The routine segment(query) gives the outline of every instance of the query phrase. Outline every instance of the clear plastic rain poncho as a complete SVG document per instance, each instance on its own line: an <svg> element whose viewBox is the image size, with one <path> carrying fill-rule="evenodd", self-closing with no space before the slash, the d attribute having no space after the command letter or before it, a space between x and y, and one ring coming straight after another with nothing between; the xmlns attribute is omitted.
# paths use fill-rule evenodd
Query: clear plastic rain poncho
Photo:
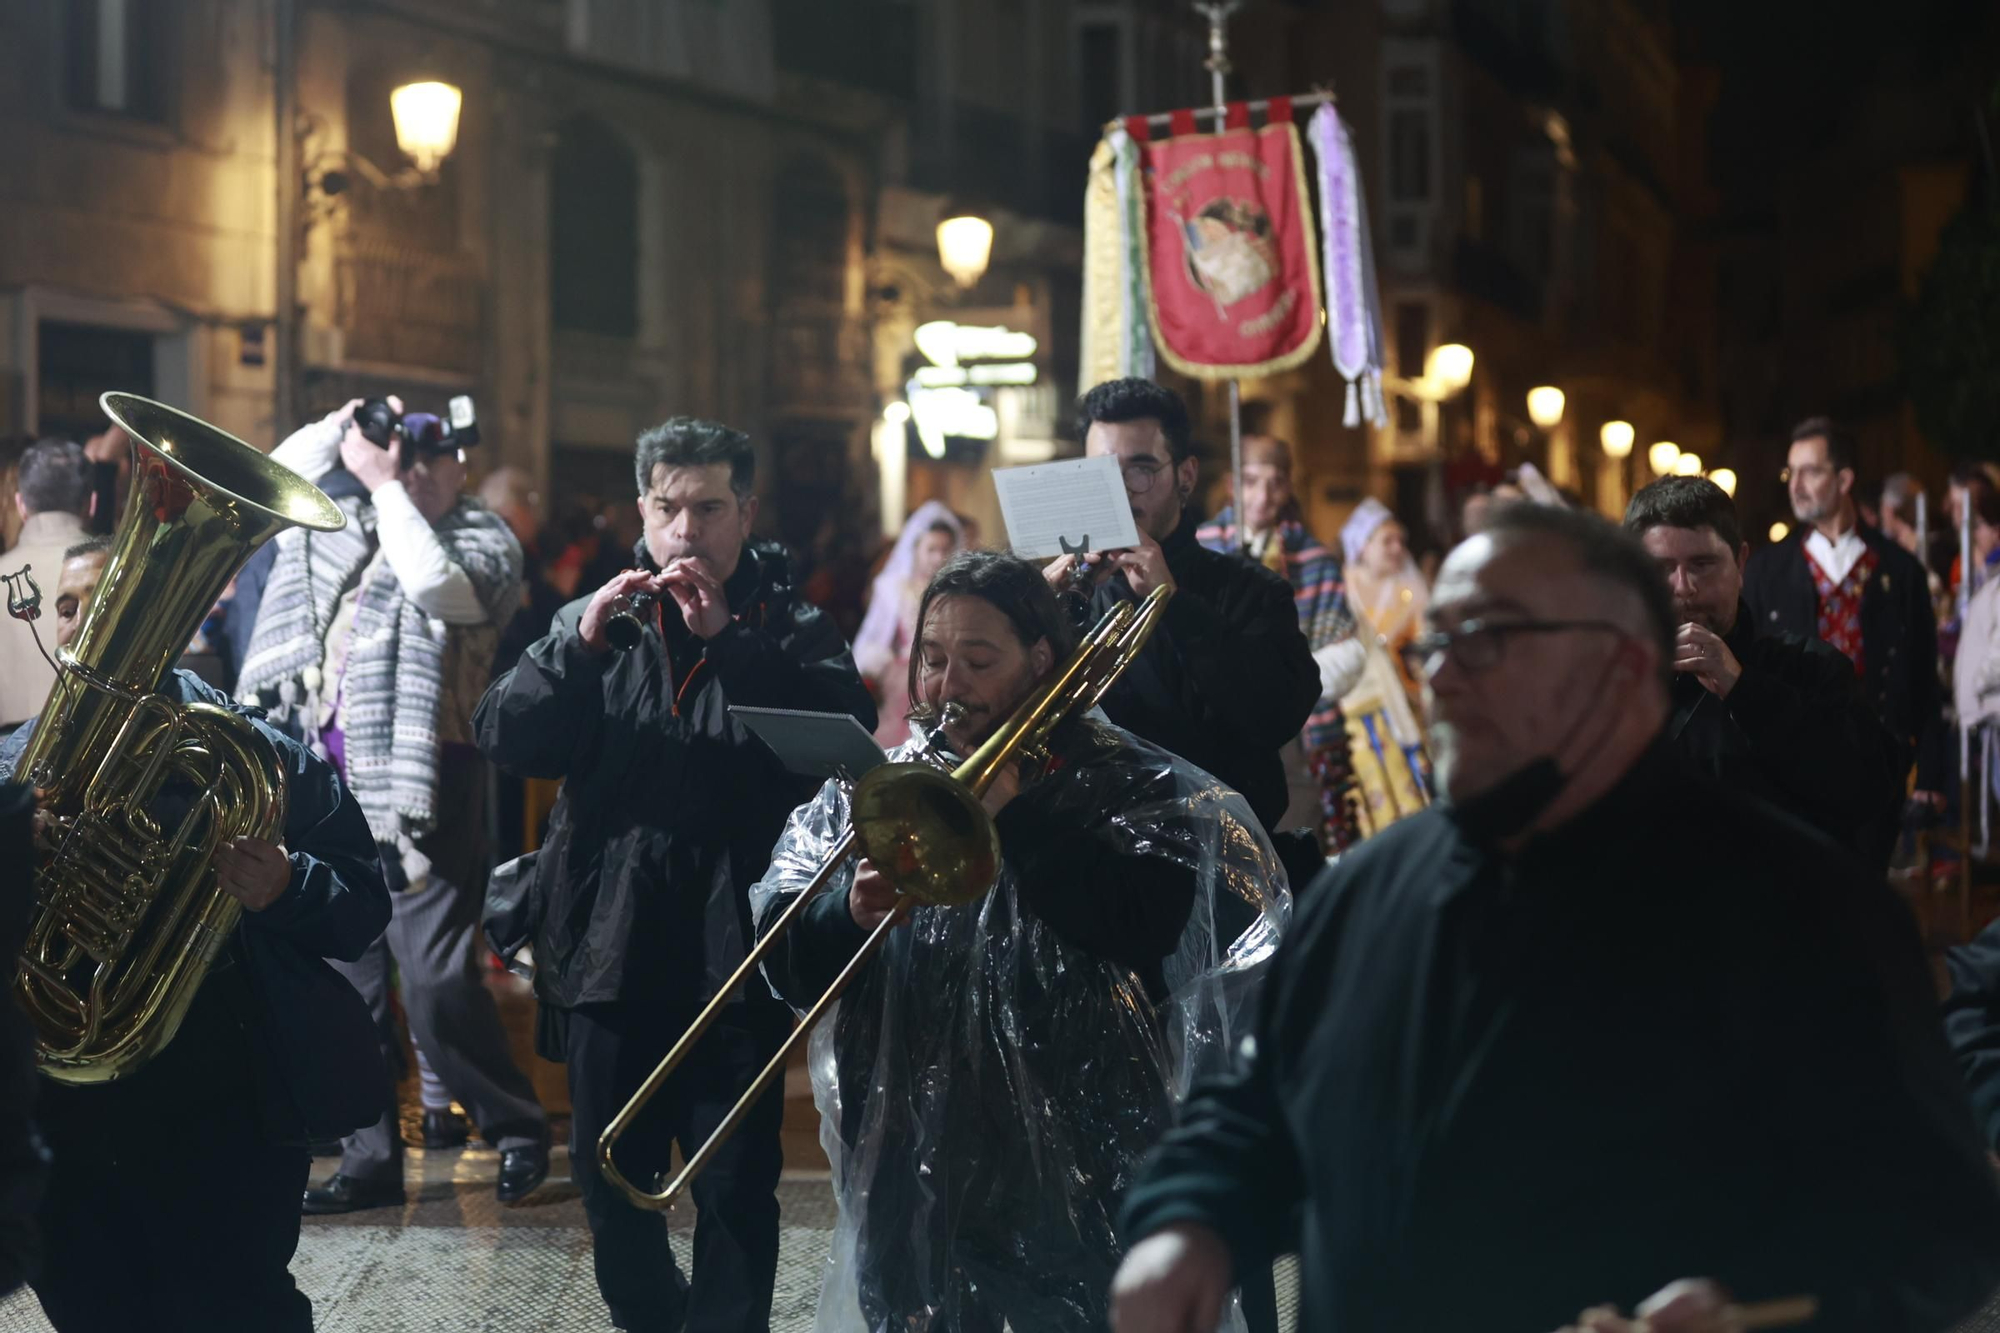
<svg viewBox="0 0 2000 1333"><path fill-rule="evenodd" d="M817 1311L819 1333L998 1333L1003 1317L1017 1333L1064 1333L1105 1327L1109 1285L1120 1255L1114 1227L1118 1202L1194 1079L1223 1069L1254 1018L1254 1000L1290 908L1282 870L1244 799L1192 766L1091 715L1060 744L1061 761L1021 790L1039 829L1056 825L1088 838L1096 879L1161 877L1194 893L1186 919L1145 924L1154 938L1178 939L1147 975L1083 951L1025 907L1016 865L1036 866L1032 848L1009 847L1011 804L999 819L1004 865L995 888L973 905L916 908L810 1038L809 1065L840 1212ZM761 930L804 885L848 826L849 792L834 781L794 813L751 903ZM1045 887L1089 894L1092 883L1061 883L1080 858L1040 862ZM783 951L765 965L781 993L798 985ZM854 870L850 861L823 891L844 903Z"/></svg>

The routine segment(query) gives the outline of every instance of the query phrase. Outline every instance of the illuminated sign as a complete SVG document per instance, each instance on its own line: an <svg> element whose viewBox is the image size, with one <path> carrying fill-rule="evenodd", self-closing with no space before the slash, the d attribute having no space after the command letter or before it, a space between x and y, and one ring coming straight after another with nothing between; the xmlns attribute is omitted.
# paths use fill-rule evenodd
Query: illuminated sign
<svg viewBox="0 0 2000 1333"><path fill-rule="evenodd" d="M999 437L999 416L982 391L993 387L1034 385L1038 371L1032 360L1040 346L1034 336L1002 326L963 325L947 320L925 322L914 330L913 341L929 364L916 368L906 396L921 446L932 459L946 456L948 436L991 442Z"/></svg>
<svg viewBox="0 0 2000 1333"><path fill-rule="evenodd" d="M990 441L998 437L998 414L972 390L958 387L920 388L910 390L909 403L921 445L930 457L940 459L946 455L946 436Z"/></svg>
<svg viewBox="0 0 2000 1333"><path fill-rule="evenodd" d="M915 345L934 366L952 368L968 361L1022 361L1032 358L1038 350L1038 342L1032 335L998 326L967 326L948 321L931 321L919 326L914 332Z"/></svg>
<svg viewBox="0 0 2000 1333"><path fill-rule="evenodd" d="M1037 382L1036 368L1029 362L1002 362L950 367L934 365L920 367L916 370L913 382L923 388L1006 385L1031 385Z"/></svg>

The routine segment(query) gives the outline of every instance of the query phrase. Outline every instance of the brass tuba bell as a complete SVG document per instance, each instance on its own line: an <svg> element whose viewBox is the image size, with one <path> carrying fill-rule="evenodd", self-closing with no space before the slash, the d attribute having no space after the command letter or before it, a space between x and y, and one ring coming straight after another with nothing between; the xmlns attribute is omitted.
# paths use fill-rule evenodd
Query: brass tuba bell
<svg viewBox="0 0 2000 1333"><path fill-rule="evenodd" d="M221 593L261 544L290 526L335 532L347 522L343 513L312 484L224 431L162 404L124 393L105 393L100 405L133 440L132 485L103 573L72 649L60 651L59 673L15 772L40 790L35 913L17 974L15 996L30 1019L42 1072L63 1083L105 1083L135 1071L169 1043L242 910L217 884L211 857L227 840L244 835L276 840L285 821L285 774L274 751L249 722L218 705L184 705L158 689ZM173 780L192 793L185 810L162 811L161 790Z"/></svg>

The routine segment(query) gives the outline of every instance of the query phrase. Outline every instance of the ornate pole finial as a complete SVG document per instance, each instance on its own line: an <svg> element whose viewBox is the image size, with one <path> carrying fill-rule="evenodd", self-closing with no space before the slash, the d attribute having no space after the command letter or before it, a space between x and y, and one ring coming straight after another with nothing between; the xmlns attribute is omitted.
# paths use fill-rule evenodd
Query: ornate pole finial
<svg viewBox="0 0 2000 1333"><path fill-rule="evenodd" d="M1243 0L1198 0L1193 7L1206 18L1209 26L1209 54L1203 65L1211 74L1217 92L1215 100L1219 106L1223 99L1222 93L1223 81L1232 70L1227 51L1227 22L1242 6Z"/></svg>

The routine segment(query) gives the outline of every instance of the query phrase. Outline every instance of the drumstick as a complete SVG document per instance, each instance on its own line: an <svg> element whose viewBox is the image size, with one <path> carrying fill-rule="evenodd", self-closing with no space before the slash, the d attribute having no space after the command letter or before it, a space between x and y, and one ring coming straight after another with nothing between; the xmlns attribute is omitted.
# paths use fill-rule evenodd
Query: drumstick
<svg viewBox="0 0 2000 1333"><path fill-rule="evenodd" d="M1749 1304L1736 1307L1734 1312L1744 1330L1787 1328L1806 1323L1813 1319L1818 1311L1817 1298L1810 1296L1794 1296Z"/></svg>
<svg viewBox="0 0 2000 1333"><path fill-rule="evenodd" d="M1737 1326L1746 1331L1794 1327L1812 1320L1818 1314L1817 1298L1809 1296L1794 1296L1726 1308L1725 1319L1733 1317ZM1650 1323L1642 1318L1636 1324L1637 1333L1650 1333Z"/></svg>

